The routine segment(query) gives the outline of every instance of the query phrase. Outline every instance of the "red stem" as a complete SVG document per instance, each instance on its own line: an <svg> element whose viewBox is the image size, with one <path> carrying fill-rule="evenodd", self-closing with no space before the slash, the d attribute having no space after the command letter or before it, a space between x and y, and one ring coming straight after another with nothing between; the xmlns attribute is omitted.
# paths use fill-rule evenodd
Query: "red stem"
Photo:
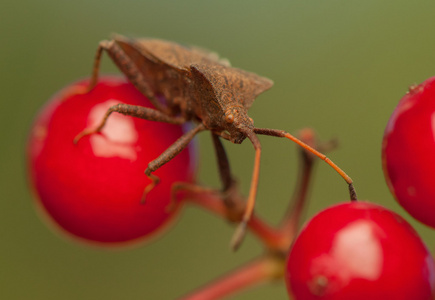
<svg viewBox="0 0 435 300"><path fill-rule="evenodd" d="M179 299L180 300L201 300L208 299L206 300L222 299L222 298L239 292L244 289L272 279L282 275L283 266L278 261L267 256L264 256L245 265L231 272L193 292Z"/></svg>
<svg viewBox="0 0 435 300"><path fill-rule="evenodd" d="M308 191L312 177L313 157L302 149L301 154L301 158L302 166L298 169L300 169L300 174L298 177L298 181L290 206L287 211L281 223L280 228L282 232L285 232L288 237L292 240L298 229L307 198Z"/></svg>
<svg viewBox="0 0 435 300"><path fill-rule="evenodd" d="M252 233L256 235L263 243L267 247L270 249L282 249L291 243L288 242L288 237L282 234L281 230L274 228L267 224L255 215L253 215L248 223L248 227Z"/></svg>
<svg viewBox="0 0 435 300"><path fill-rule="evenodd" d="M281 243L282 238L282 234L276 229L272 227L266 223L254 214L251 218L247 225L251 232L257 236L268 248L276 249ZM202 207L224 218L228 217L227 216L227 208L219 195L215 193L203 192L205 193L188 193L184 199L189 202L193 203Z"/></svg>

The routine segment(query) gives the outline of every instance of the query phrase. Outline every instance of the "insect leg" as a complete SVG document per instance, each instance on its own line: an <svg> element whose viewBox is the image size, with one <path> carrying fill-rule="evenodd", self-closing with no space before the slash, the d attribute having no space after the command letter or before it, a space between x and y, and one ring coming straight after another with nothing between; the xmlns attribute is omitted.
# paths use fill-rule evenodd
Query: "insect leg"
<svg viewBox="0 0 435 300"><path fill-rule="evenodd" d="M94 88L98 81L98 77L99 73L101 59L103 51L103 50L107 49L110 42L105 40L106 41L101 41L98 46L97 50L95 54L94 63L91 78L88 86L86 92L89 92Z"/></svg>
<svg viewBox="0 0 435 300"><path fill-rule="evenodd" d="M262 128L254 128L254 132L258 134L273 136L278 137L284 137L289 139L297 144L306 150L312 153L324 161L334 169L346 182L348 184L350 197L351 200L357 200L357 196L355 188L354 188L352 179L340 168L326 156L308 145L295 137L289 133L281 130Z"/></svg>
<svg viewBox="0 0 435 300"><path fill-rule="evenodd" d="M201 123L186 133L182 136L176 141L158 157L154 160L149 163L145 173L152 181L145 189L144 196L148 193L157 185L159 181L158 177L152 174L152 173L172 159L182 151L194 137L198 133L206 129L204 125Z"/></svg>
<svg viewBox="0 0 435 300"><path fill-rule="evenodd" d="M175 117L169 116L161 112L151 108L120 103L109 108L98 126L94 128L87 128L77 135L74 139L75 144L84 136L99 132L103 128L112 112L117 112L126 115L140 118L148 120L168 123L175 124L182 124L187 121L182 117Z"/></svg>
<svg viewBox="0 0 435 300"><path fill-rule="evenodd" d="M216 155L218 166L220 178L223 185L223 192L225 192L229 190L236 182L231 173L229 162L224 148L220 140L219 136L213 133L211 133Z"/></svg>
<svg viewBox="0 0 435 300"><path fill-rule="evenodd" d="M217 210L223 210L222 213L231 221L239 222L245 210L245 204L237 190L237 183L231 173L229 162L224 148L219 137L216 133L211 132L212 138L214 144L220 178L223 186L221 190L217 190L213 188L209 188L194 184L182 182L174 183L171 190L171 203L167 210L175 209L177 200L176 196L179 191L183 191L197 196L203 194L218 194L221 200L219 204L213 207Z"/></svg>
<svg viewBox="0 0 435 300"><path fill-rule="evenodd" d="M112 60L127 77L132 84L144 95L148 98L155 107L160 111L168 113L169 110L155 95L137 66L134 62L114 40L105 40L100 42L96 52L92 74L90 83L87 89L88 92L93 89L97 83L101 59L104 50L108 53Z"/></svg>

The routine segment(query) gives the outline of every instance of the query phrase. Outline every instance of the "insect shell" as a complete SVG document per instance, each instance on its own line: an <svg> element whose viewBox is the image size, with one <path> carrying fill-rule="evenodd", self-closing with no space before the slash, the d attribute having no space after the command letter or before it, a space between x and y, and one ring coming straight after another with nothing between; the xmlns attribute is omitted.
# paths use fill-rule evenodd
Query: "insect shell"
<svg viewBox="0 0 435 300"><path fill-rule="evenodd" d="M257 96L271 87L274 83L268 79L240 69L231 67L227 60L219 58L217 54L197 47L188 47L172 42L155 39L130 39L120 36L116 36L113 41L121 47L123 51L134 63L145 79L148 89L154 95L146 95L165 99L166 103L164 109L170 116L182 116L186 121L191 120L203 123L207 129L235 143L240 143L249 135L253 134L253 120L248 116L247 112ZM129 74L129 70L116 59L114 60L125 74Z"/></svg>

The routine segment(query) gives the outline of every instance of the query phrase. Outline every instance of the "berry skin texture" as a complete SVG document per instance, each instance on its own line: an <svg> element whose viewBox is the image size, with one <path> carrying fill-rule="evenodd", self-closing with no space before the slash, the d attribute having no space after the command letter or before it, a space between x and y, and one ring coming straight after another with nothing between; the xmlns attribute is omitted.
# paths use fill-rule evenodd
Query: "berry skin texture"
<svg viewBox="0 0 435 300"><path fill-rule="evenodd" d="M384 174L390 190L400 205L408 211L414 218L427 225L435 228L435 183L434 179L435 161L435 76L418 85L410 87L409 91L400 101L389 120L384 133L382 149L382 157Z"/></svg>
<svg viewBox="0 0 435 300"><path fill-rule="evenodd" d="M435 283L435 264L429 252L413 228L403 219L399 215L380 206L366 202L349 202L338 204L320 212L307 223L296 240L289 254L287 264L285 277L288 290L296 300L326 299L331 300L379 300L391 299L400 300L426 300L433 299Z"/></svg>
<svg viewBox="0 0 435 300"><path fill-rule="evenodd" d="M144 189L151 181L145 176L144 171L150 161L156 158L183 134L183 127L157 122L152 122L115 113L111 114L106 125L100 133L84 136L76 144L72 143L76 135L86 128L98 125L106 111L110 106L120 103L152 107L150 102L122 77L100 77L98 85L90 92L86 94L76 93L87 86L88 80L72 84L56 95L49 101L36 118L32 127L28 141L27 153L30 181L37 196L37 207L67 235L102 246L126 245L138 241L147 240L171 221L181 206L178 202L174 211L168 211L171 185L175 182L193 182L195 168L193 147L186 148L176 157L154 173L162 180L147 196L145 204L141 204Z"/></svg>

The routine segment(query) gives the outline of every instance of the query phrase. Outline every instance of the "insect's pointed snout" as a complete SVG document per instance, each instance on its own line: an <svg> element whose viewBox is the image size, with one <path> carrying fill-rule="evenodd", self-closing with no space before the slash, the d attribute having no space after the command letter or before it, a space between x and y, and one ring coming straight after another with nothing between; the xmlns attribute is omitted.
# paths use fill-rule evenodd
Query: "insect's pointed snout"
<svg viewBox="0 0 435 300"><path fill-rule="evenodd" d="M231 140L231 142L236 144L240 144L244 141L247 136L242 132L238 132L234 135L232 135Z"/></svg>

